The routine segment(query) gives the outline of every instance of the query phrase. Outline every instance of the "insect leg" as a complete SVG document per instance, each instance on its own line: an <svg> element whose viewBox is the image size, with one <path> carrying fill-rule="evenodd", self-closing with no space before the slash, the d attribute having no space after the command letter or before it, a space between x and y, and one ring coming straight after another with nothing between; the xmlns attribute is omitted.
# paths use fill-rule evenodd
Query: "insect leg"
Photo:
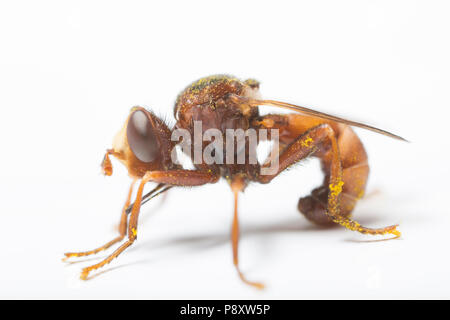
<svg viewBox="0 0 450 320"><path fill-rule="evenodd" d="M132 209L128 226L128 241L123 244L109 256L101 262L83 269L80 278L86 281L90 272L100 268L109 263L117 257L137 239L137 224L142 200L143 190L146 183L150 181L175 185L192 186L196 186L212 182L216 182L219 178L219 176L211 172L205 172L189 170L171 170L167 171L150 171L145 174L140 183L134 204Z"/></svg>
<svg viewBox="0 0 450 320"><path fill-rule="evenodd" d="M232 225L231 236L232 245L233 253L233 262L236 269L241 280L245 283L255 287L262 290L265 286L261 283L253 282L247 280L241 271L239 267L238 255L239 233L238 208L238 195L240 191L242 191L243 184L241 179L237 178L232 181L231 185L232 191L234 195L234 213Z"/></svg>
<svg viewBox="0 0 450 320"><path fill-rule="evenodd" d="M370 169L367 160L367 154L362 143L358 137L349 126L338 124L333 127L337 140L342 169L343 186L340 201L340 216L350 216L356 204L364 195ZM305 196L299 199L298 206L299 211L308 219L313 222L322 225L329 225L333 223L326 213L329 191L331 161L332 159L332 151L330 147L327 151L323 151L319 154L315 154L321 161L321 166L325 176L321 185L313 190L310 195Z"/></svg>
<svg viewBox="0 0 450 320"><path fill-rule="evenodd" d="M342 187L344 183L343 178L342 168L338 145L336 139L333 129L327 124L322 124L309 130L300 136L293 142L283 150L279 157L279 168L274 174L268 175L260 175L258 179L261 183L268 183L280 173L293 164L313 154L319 149L324 142L329 141L331 144L331 156L329 189L326 214L332 221L341 225L351 230L366 234L377 235L388 234L392 234L399 238L400 232L396 229L397 225L390 226L376 229L363 227L357 222L347 217L343 217L340 213L340 200L342 191ZM266 163L263 167L268 165Z"/></svg>
<svg viewBox="0 0 450 320"><path fill-rule="evenodd" d="M203 185L209 183L213 183L217 182L220 177L220 175L212 171L193 170L175 169L177 170L159 171L155 171L149 172L150 180L154 182L161 183L169 185L182 186L198 186Z"/></svg>
<svg viewBox="0 0 450 320"><path fill-rule="evenodd" d="M130 221L128 227L128 241L123 244L115 251L109 256L101 262L83 269L80 278L84 280L87 280L89 273L94 270L98 269L109 263L118 256L136 240L137 236L137 224L140 208L142 197L143 190L145 185L150 179L149 175L146 174L142 179L139 186L137 193L136 198L131 214Z"/></svg>
<svg viewBox="0 0 450 320"><path fill-rule="evenodd" d="M126 233L127 221L127 215L126 210L130 204L133 189L136 179L134 179L131 184L126 201L122 210L120 222L119 227L119 236L118 236L104 245L93 250L82 252L69 252L64 254L65 256L64 261L71 257L81 257L91 255L107 249L116 243L121 241L125 237Z"/></svg>

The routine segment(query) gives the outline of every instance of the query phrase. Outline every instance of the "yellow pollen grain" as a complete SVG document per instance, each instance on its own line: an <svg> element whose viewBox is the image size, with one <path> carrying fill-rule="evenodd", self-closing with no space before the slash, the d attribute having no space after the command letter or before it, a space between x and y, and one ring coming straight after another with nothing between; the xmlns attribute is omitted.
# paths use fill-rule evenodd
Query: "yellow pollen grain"
<svg viewBox="0 0 450 320"><path fill-rule="evenodd" d="M363 191L365 190L362 190L358 193L357 198L359 199L363 198L365 192Z"/></svg>
<svg viewBox="0 0 450 320"><path fill-rule="evenodd" d="M342 187L344 184L345 183L341 180L336 184L332 184L334 183L329 184L329 188L333 197L335 197L341 193L342 191Z"/></svg>
<svg viewBox="0 0 450 320"><path fill-rule="evenodd" d="M307 139L301 142L301 145L304 147L310 147L311 142L313 142L313 139L311 137L307 137Z"/></svg>
<svg viewBox="0 0 450 320"><path fill-rule="evenodd" d="M133 229L131 230L133 234L133 236L136 236L137 234L137 230L135 228L131 228Z"/></svg>

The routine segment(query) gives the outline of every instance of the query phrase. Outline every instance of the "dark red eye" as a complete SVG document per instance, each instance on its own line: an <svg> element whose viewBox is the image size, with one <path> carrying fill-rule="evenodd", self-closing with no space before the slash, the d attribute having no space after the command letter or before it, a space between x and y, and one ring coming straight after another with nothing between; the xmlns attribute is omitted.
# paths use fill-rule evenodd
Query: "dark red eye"
<svg viewBox="0 0 450 320"><path fill-rule="evenodd" d="M127 135L128 143L131 149L134 154L140 161L148 163L153 161L157 158L159 149L157 138L155 135L153 126L150 119L150 116L141 110L137 110L131 115L127 126Z"/></svg>

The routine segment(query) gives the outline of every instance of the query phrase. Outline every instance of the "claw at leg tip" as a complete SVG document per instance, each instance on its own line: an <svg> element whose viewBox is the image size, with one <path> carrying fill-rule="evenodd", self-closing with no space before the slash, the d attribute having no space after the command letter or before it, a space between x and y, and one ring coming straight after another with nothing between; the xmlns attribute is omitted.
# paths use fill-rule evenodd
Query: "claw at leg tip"
<svg viewBox="0 0 450 320"><path fill-rule="evenodd" d="M262 290L265 289L265 285L261 283L255 283L253 284L258 290Z"/></svg>
<svg viewBox="0 0 450 320"><path fill-rule="evenodd" d="M87 280L87 279L89 272L87 272L83 271L80 276L80 279L83 280Z"/></svg>
<svg viewBox="0 0 450 320"><path fill-rule="evenodd" d="M397 237L394 238L399 238L401 236L401 232L398 230L397 229L398 225L397 225L393 228L394 229L389 232Z"/></svg>
<svg viewBox="0 0 450 320"><path fill-rule="evenodd" d="M62 259L63 262L67 261L67 260L73 256L74 256L73 254L69 253L64 253L65 257L63 258Z"/></svg>

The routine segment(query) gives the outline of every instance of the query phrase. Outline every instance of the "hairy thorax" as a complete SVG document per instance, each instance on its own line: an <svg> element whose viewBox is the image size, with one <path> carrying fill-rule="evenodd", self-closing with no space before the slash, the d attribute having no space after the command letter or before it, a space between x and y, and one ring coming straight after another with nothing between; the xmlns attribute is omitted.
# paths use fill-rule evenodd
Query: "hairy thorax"
<svg viewBox="0 0 450 320"><path fill-rule="evenodd" d="M249 127L248 120L258 115L258 108L234 103L229 97L234 95L252 98L257 97L259 93L259 83L254 80L241 81L233 76L227 75L213 75L194 82L181 92L177 98L174 109L175 118L177 119L177 128L191 129L193 121L202 121L205 129L212 128L216 128L220 130L241 128L246 129Z"/></svg>
<svg viewBox="0 0 450 320"><path fill-rule="evenodd" d="M194 130L194 122L201 122L202 135L209 129L217 129L221 131L225 139L226 129L241 129L245 131L251 127L251 121L259 115L257 107L251 106L244 103L237 103L232 96L237 96L251 98L259 98L259 83L253 79L242 81L230 75L216 75L203 78L191 84L179 94L176 101L174 111L175 117L177 121L176 128L187 129L193 138ZM232 168L228 166L229 171L237 171L242 170L235 166ZM209 143L203 142L203 148ZM237 153L240 150L235 149Z"/></svg>

